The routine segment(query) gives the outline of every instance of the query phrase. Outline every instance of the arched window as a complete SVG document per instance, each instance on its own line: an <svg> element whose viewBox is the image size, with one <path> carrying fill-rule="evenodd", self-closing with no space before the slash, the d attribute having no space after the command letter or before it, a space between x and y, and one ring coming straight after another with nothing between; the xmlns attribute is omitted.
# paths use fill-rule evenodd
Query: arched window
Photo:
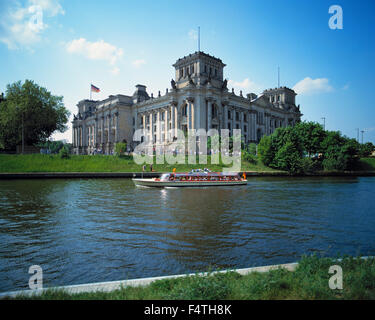
<svg viewBox="0 0 375 320"><path fill-rule="evenodd" d="M217 107L213 104L212 103L211 110L212 118L217 118L218 114L217 113Z"/></svg>
<svg viewBox="0 0 375 320"><path fill-rule="evenodd" d="M187 105L184 105L182 109L182 116L185 116L186 118L187 114Z"/></svg>

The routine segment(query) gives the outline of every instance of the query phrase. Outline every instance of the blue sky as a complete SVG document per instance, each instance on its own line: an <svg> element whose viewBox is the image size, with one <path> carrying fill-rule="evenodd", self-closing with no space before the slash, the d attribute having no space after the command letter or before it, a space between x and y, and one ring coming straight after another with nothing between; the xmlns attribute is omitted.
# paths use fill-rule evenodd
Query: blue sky
<svg viewBox="0 0 375 320"><path fill-rule="evenodd" d="M5 91L7 84L20 80L31 79L50 90L54 94L64 96L65 106L74 114L78 100L89 98L89 87L91 82L101 89L100 93L93 93L93 99L103 99L112 94L132 94L137 83L146 84L148 92L156 95L158 90L164 93L174 75L172 64L179 58L197 50L197 27L201 27L201 50L222 59L227 64L224 75L229 81L229 88L234 87L236 91L259 93L265 89L277 86L277 67L281 69L281 85L293 88L298 92L297 103L301 105L304 120L323 122L322 118L326 117L326 129L339 130L345 135L357 138L356 128L365 131L363 140L375 143L375 115L373 93L373 80L375 73L375 52L374 31L375 1L307 1L303 0L263 1L157 1L116 1L34 0L14 1L0 0L0 91ZM331 5L340 5L343 10L343 30L330 30L328 23L331 16L328 11ZM71 139L71 130L63 134L55 134L54 139Z"/></svg>

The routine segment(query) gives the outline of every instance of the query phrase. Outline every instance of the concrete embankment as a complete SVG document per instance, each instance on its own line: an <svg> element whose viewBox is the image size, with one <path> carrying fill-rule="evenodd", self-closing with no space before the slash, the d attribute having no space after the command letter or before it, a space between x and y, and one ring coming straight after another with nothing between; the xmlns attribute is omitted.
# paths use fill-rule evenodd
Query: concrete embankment
<svg viewBox="0 0 375 320"><path fill-rule="evenodd" d="M105 282L93 283L77 285L64 286L40 289L32 290L24 290L0 293L0 298L14 298L21 295L29 297L35 295L39 295L48 290L62 290L67 293L72 294L94 292L109 292L120 289L123 287L131 287L146 286L157 280L161 280L178 278L196 275L196 272L191 274L184 274L167 276L144 278L136 279ZM288 263L290 264L285 264L265 266L249 268L229 270L236 272L242 275L246 275L253 272L267 272L275 269L282 268L290 271L294 271L299 263ZM224 273L227 271L217 271L209 274ZM197 273L201 276L205 276L209 273Z"/></svg>
<svg viewBox="0 0 375 320"><path fill-rule="evenodd" d="M158 177L163 173L159 172L85 172L29 172L27 173L0 173L0 180L9 179L57 179L62 178L64 179L79 178L142 178L140 177L149 178ZM301 176L311 177L346 176L350 176L354 177L358 176L375 176L375 171L347 171L343 172L321 172L305 175L298 175ZM244 173L249 177L286 177L290 176L287 172L277 171L248 171Z"/></svg>

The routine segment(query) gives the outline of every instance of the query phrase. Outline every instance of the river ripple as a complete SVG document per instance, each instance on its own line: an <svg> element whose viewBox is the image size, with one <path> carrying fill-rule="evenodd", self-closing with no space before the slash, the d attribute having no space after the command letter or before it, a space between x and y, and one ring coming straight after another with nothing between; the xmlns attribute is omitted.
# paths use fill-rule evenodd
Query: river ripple
<svg viewBox="0 0 375 320"><path fill-rule="evenodd" d="M5 180L0 181L0 291L27 289L29 266L36 264L42 266L45 286L64 285L185 273L223 268L239 268L296 261L303 254L317 253L332 256L339 254L375 255L375 177L351 178L250 178L248 186L205 188L174 188L168 189L136 188L130 179Z"/></svg>

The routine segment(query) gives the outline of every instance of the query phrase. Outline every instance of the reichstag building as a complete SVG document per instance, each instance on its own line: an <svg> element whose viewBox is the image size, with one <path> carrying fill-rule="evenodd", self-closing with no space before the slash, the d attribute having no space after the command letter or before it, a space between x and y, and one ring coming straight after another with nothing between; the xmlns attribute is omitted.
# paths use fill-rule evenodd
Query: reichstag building
<svg viewBox="0 0 375 320"><path fill-rule="evenodd" d="M73 145L75 153L82 154L104 153L109 154L113 153L114 145L118 142L126 142L130 150L134 149L133 135L136 129L145 129L147 139L154 148L161 148L170 144L177 136L177 128L186 132L190 129L226 129L241 129L243 139L245 143L258 142L263 135L271 134L276 128L293 125L301 119L300 107L295 104L296 93L291 88L283 87L265 90L259 97L253 93L243 94L241 90L239 94L227 88L227 80L224 80L223 72L226 65L218 58L199 51L179 59L172 65L175 69L175 78L171 82L171 86L163 95L159 91L157 96L149 95L144 85L137 84L134 94L130 96L121 94L112 95L103 101L83 100L78 103L78 114L74 115L73 126Z"/></svg>

